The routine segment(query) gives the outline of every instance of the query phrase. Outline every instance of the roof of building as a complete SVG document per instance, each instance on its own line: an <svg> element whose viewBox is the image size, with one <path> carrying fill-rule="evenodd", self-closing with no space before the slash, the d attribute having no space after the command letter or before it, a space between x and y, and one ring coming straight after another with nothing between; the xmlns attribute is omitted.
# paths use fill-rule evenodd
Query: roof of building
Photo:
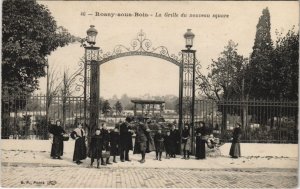
<svg viewBox="0 0 300 189"><path fill-rule="evenodd" d="M165 101L157 100L131 100L132 103L139 104L161 104L165 103Z"/></svg>

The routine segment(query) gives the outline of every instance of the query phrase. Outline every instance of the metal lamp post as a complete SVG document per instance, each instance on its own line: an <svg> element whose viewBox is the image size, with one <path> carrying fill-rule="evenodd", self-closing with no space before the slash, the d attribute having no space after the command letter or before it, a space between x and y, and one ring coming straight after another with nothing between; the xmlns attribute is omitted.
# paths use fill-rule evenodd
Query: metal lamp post
<svg viewBox="0 0 300 189"><path fill-rule="evenodd" d="M98 125L99 113L99 73L100 75L99 66L99 47L94 46L96 43L96 38L98 33L94 25L91 25L89 29L87 31L87 36L85 40L82 42L86 42L88 44L83 44L85 51L84 75L84 122L85 128L87 125L87 84L88 80L87 75L88 66L90 66L90 100L89 105L90 111L89 122L88 139L90 139L91 133L93 133Z"/></svg>
<svg viewBox="0 0 300 189"><path fill-rule="evenodd" d="M191 49L193 45L193 40L195 36L191 31L191 29L187 29L187 31L184 35L186 45L186 49L182 50L182 64L180 68L180 92L179 96L180 96L179 108L180 114L179 121L179 125L180 133L182 133L183 125L188 123L190 127L192 132L192 138L191 143L192 149L192 153L194 153L194 130L195 132L194 123L194 113L195 91L195 52L197 51Z"/></svg>

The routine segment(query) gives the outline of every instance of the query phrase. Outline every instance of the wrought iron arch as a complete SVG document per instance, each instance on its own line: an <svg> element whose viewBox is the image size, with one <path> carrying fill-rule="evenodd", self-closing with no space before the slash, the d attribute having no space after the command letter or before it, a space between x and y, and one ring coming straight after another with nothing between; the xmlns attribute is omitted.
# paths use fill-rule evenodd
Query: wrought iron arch
<svg viewBox="0 0 300 189"><path fill-rule="evenodd" d="M183 55L179 51L178 55L172 54L170 54L168 50L165 46L153 47L152 46L152 42L148 39L146 38L146 34L142 31L141 31L137 34L137 38L131 41L130 46L131 47L126 47L123 45L118 45L114 48L112 52L103 53L101 49L100 51L98 64L101 65L112 60L123 57L132 56L147 56L159 58L167 61L176 65L180 67L182 65L181 60L181 56Z"/></svg>

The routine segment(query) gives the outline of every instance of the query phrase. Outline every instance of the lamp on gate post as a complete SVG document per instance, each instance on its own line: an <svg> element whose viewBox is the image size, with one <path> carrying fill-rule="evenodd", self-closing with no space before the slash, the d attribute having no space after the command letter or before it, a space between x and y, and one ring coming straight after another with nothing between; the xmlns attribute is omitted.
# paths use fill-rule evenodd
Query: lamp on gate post
<svg viewBox="0 0 300 189"><path fill-rule="evenodd" d="M94 131L97 126L98 126L99 112L99 73L100 75L99 66L99 47L95 47L97 34L98 34L98 31L96 30L94 25L91 25L89 29L87 31L87 36L86 38L82 40L82 46L84 46L85 50L85 55L84 53L85 58L84 67L84 125L86 128L87 124L87 85L88 79L87 74L88 66L90 66L90 76L89 80L90 84L90 95L89 108L90 112L89 121L88 140L90 140L91 135Z"/></svg>
<svg viewBox="0 0 300 189"><path fill-rule="evenodd" d="M186 49L182 50L182 64L180 68L180 91L179 98L180 96L179 109L180 113L179 114L179 125L180 133L182 133L183 123L189 123L192 133L191 145L192 149L192 153L194 153L194 130L195 132L194 123L194 113L195 91L195 52L197 51L191 49L193 45L193 41L195 36L191 31L191 29L187 29L187 31L184 35L185 41L185 45Z"/></svg>
<svg viewBox="0 0 300 189"><path fill-rule="evenodd" d="M184 37L186 40L186 47L189 51L193 45L193 40L195 36L191 31L191 29L187 29L187 31L184 35Z"/></svg>

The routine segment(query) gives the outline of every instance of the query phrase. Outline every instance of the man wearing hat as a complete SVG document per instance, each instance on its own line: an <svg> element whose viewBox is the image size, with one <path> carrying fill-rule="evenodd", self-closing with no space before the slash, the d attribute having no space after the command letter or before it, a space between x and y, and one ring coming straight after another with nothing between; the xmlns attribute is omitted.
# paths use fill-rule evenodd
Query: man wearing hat
<svg viewBox="0 0 300 189"><path fill-rule="evenodd" d="M132 136L133 132L131 129L130 124L130 122L133 120L129 117L126 117L125 122L120 125L120 146L119 144L120 150L120 158L121 162L127 161L131 161L129 158L129 150L133 150Z"/></svg>

